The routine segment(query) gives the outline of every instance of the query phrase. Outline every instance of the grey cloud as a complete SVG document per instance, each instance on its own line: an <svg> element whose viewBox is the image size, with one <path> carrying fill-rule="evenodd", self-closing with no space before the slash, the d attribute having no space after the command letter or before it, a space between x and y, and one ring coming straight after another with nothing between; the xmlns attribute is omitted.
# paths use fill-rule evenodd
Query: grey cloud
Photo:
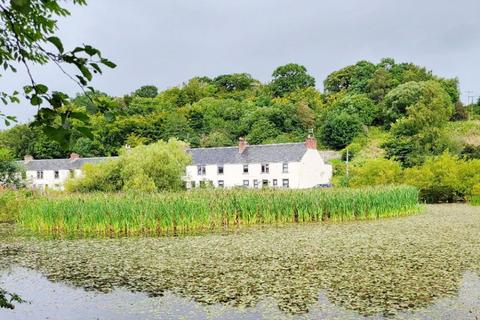
<svg viewBox="0 0 480 320"><path fill-rule="evenodd" d="M319 88L323 80L330 72L359 60L377 61L386 55L400 61L410 61L422 65L445 77L459 77L462 91L473 90L480 96L478 80L480 68L477 58L480 54L480 21L477 16L480 9L480 2L476 0L447 1L443 0L345 0L341 1L287 0L240 0L236 1L206 0L173 0L165 1L143 0L90 0L88 6L73 8L71 17L61 23L61 33L67 47L82 43L92 43L118 64L118 68L96 79L93 84L99 89L116 96L127 93L144 84L154 84L163 89L177 85L196 75L212 76L234 72L248 72L262 81L268 81L274 68L289 62L303 63L315 77ZM52 87L72 94L78 91L77 87L53 68L35 68L36 75ZM23 75L0 78L2 88L12 89L20 87L26 79ZM28 119L35 111L30 107L11 106L10 110L22 120Z"/></svg>

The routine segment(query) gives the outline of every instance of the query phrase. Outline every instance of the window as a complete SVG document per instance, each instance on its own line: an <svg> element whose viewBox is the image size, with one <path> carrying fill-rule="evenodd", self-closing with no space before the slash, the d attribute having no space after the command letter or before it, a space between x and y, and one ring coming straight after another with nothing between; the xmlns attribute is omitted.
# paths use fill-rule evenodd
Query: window
<svg viewBox="0 0 480 320"><path fill-rule="evenodd" d="M54 177L55 179L59 179L59 171L55 170L57 171L54 171Z"/></svg>
<svg viewBox="0 0 480 320"><path fill-rule="evenodd" d="M277 179L273 179L272 183L275 188L278 184L278 183Z"/></svg>
<svg viewBox="0 0 480 320"><path fill-rule="evenodd" d="M37 171L37 179L43 179L43 171Z"/></svg>
<svg viewBox="0 0 480 320"><path fill-rule="evenodd" d="M197 167L197 171L198 175L204 175L206 174L206 170L205 166L199 165Z"/></svg>
<svg viewBox="0 0 480 320"><path fill-rule="evenodd" d="M245 174L249 172L249 170L248 165L243 165L243 173Z"/></svg>
<svg viewBox="0 0 480 320"><path fill-rule="evenodd" d="M248 187L249 185L249 180L243 180L243 185L244 187Z"/></svg>
<svg viewBox="0 0 480 320"><path fill-rule="evenodd" d="M288 173L288 163L283 163L282 166L282 172L284 173Z"/></svg>
<svg viewBox="0 0 480 320"><path fill-rule="evenodd" d="M289 179L283 179L282 182L284 188L289 188Z"/></svg>
<svg viewBox="0 0 480 320"><path fill-rule="evenodd" d="M269 185L269 181L267 180L262 180L262 188L270 186Z"/></svg>
<svg viewBox="0 0 480 320"><path fill-rule="evenodd" d="M225 166L222 165L218 166L217 171L219 175L225 174L224 173L224 167Z"/></svg>
<svg viewBox="0 0 480 320"><path fill-rule="evenodd" d="M269 165L268 163L266 164L262 164L261 167L261 173L269 173Z"/></svg>
<svg viewBox="0 0 480 320"><path fill-rule="evenodd" d="M218 187L220 188L224 188L224 180L219 180L218 183Z"/></svg>
<svg viewBox="0 0 480 320"><path fill-rule="evenodd" d="M195 188L196 186L196 185L195 181L191 181L191 188Z"/></svg>
<svg viewBox="0 0 480 320"><path fill-rule="evenodd" d="M74 178L75 177L75 173L73 169L70 169L69 172L71 178Z"/></svg>
<svg viewBox="0 0 480 320"><path fill-rule="evenodd" d="M259 184L258 180L256 179L254 179L253 185L254 183L254 188L258 188Z"/></svg>

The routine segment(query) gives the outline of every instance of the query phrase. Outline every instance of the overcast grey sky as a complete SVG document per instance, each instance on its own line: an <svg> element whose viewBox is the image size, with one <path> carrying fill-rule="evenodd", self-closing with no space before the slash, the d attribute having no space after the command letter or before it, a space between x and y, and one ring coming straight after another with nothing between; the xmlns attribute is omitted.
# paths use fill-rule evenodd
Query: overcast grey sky
<svg viewBox="0 0 480 320"><path fill-rule="evenodd" d="M359 60L369 60L376 63L383 57L393 57L398 62L412 62L425 66L443 77L459 77L462 92L473 91L475 95L480 95L479 77L480 73L480 0L322 0L161 0L88 0L88 6L73 8L71 17L60 23L60 34L67 49L82 43L92 44L102 50L103 54L118 64L117 69L108 71L93 82L96 88L113 95L124 95L145 84L153 84L163 89L177 85L195 76L214 76L227 73L247 72L264 82L269 81L272 72L277 66L291 62L302 63L317 80L317 86L321 89L324 78L331 72ZM36 77L54 89L73 94L78 91L77 86L52 67L43 67L34 69ZM18 75L0 78L0 88L10 90L21 88L27 82L22 69ZM1 110L18 116L21 121L29 119L36 112L34 108L25 104L10 106Z"/></svg>

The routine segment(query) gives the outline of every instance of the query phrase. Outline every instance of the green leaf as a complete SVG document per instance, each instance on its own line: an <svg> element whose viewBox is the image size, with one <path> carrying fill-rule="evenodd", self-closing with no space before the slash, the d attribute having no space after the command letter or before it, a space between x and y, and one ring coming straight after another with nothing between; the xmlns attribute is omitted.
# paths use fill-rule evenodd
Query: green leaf
<svg viewBox="0 0 480 320"><path fill-rule="evenodd" d="M113 113L113 112L112 112L109 111L105 112L104 116L107 121L108 122L112 122L115 118L114 114Z"/></svg>
<svg viewBox="0 0 480 320"><path fill-rule="evenodd" d="M83 65L80 65L79 68L83 76L90 81L91 81L93 77L91 73L88 69L88 68Z"/></svg>
<svg viewBox="0 0 480 320"><path fill-rule="evenodd" d="M42 98L41 98L37 95L33 95L30 99L31 104L35 106L41 105L43 101Z"/></svg>
<svg viewBox="0 0 480 320"><path fill-rule="evenodd" d="M38 84L34 86L34 88L37 94L44 94L48 92L48 87L42 84Z"/></svg>
<svg viewBox="0 0 480 320"><path fill-rule="evenodd" d="M117 65L109 60L105 58L102 58L100 62L106 66L111 68L115 68Z"/></svg>
<svg viewBox="0 0 480 320"><path fill-rule="evenodd" d="M91 139L92 141L94 138L94 136L90 128L86 127L76 127L77 130L85 136Z"/></svg>
<svg viewBox="0 0 480 320"><path fill-rule="evenodd" d="M62 53L64 52L64 48L62 43L60 39L57 37L53 36L46 39L51 43L57 48L60 53Z"/></svg>
<svg viewBox="0 0 480 320"><path fill-rule="evenodd" d="M43 126L42 130L47 136L48 137L60 143L62 146L66 146L68 144L70 137L70 132L67 130L61 127Z"/></svg>
<svg viewBox="0 0 480 320"><path fill-rule="evenodd" d="M84 122L88 122L90 118L89 117L88 115L82 112L72 112L71 114L70 112L70 117L81 121Z"/></svg>
<svg viewBox="0 0 480 320"><path fill-rule="evenodd" d="M86 107L86 111L91 114L94 114L98 112L98 108L95 104L91 103L88 103Z"/></svg>

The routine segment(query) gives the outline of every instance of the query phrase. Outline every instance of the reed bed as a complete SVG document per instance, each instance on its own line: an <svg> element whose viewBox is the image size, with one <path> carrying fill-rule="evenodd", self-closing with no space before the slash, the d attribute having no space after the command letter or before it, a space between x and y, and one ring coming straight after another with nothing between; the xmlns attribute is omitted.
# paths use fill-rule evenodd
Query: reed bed
<svg viewBox="0 0 480 320"><path fill-rule="evenodd" d="M60 196L31 199L22 206L18 219L23 226L34 231L44 233L63 233L117 235L168 234L200 232L238 225L271 224L278 224L304 222L361 220L400 216L415 213L420 207L418 201L419 193L416 188L405 186L386 186L371 188L354 189L270 190L199 190L177 193L143 194L101 194Z"/></svg>

